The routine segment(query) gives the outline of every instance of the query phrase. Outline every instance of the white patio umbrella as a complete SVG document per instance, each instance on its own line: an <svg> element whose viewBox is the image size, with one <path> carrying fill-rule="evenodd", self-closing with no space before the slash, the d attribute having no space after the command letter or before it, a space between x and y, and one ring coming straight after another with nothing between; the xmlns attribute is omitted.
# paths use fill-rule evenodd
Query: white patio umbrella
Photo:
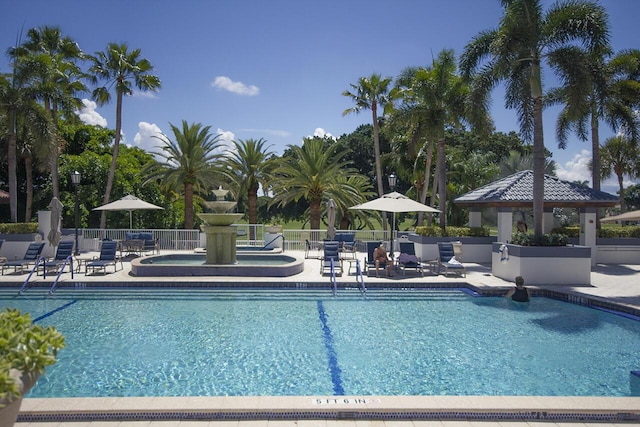
<svg viewBox="0 0 640 427"><path fill-rule="evenodd" d="M440 212L439 210L424 204L418 202L398 192L393 192L384 195L378 198L349 208L350 209L384 211L393 213L391 237L391 256L393 259L393 233L395 229L395 214L399 212Z"/></svg>
<svg viewBox="0 0 640 427"><path fill-rule="evenodd" d="M329 199L327 203L327 214L328 220L327 218L328 225L327 236L330 240L334 240L336 232L335 226L336 214L336 205L333 199Z"/></svg>
<svg viewBox="0 0 640 427"><path fill-rule="evenodd" d="M640 221L640 210L634 210L636 211L631 211L623 213L619 215L612 216L606 217L601 219L602 222L625 221Z"/></svg>
<svg viewBox="0 0 640 427"><path fill-rule="evenodd" d="M60 223L63 204L59 201L57 197L53 197L49 205L51 213L50 218L50 230L48 234L47 239L51 245L57 247L59 243L61 238Z"/></svg>
<svg viewBox="0 0 640 427"><path fill-rule="evenodd" d="M132 228L132 212L135 210L142 210L165 209L142 200L132 195L128 195L118 200L99 207L92 209L95 210L118 211L124 210L129 211L130 217L130 228Z"/></svg>

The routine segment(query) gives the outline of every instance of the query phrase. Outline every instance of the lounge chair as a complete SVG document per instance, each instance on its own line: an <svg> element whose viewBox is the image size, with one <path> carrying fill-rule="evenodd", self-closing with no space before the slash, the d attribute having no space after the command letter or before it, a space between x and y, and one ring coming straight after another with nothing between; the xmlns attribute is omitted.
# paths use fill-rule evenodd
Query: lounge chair
<svg viewBox="0 0 640 427"><path fill-rule="evenodd" d="M305 243L305 259L311 259L309 258L317 259L321 259L321 245L317 242L311 240L310 233L306 232L301 233L301 238ZM316 251L314 256L311 255L311 251Z"/></svg>
<svg viewBox="0 0 640 427"><path fill-rule="evenodd" d="M15 274L20 268L20 273L24 273L25 266L27 268L33 264L34 266L39 261L41 253L44 247L45 243L43 242L34 242L29 244L28 248L23 258L19 260L8 261L2 264L2 275L7 268L13 267Z"/></svg>
<svg viewBox="0 0 640 427"><path fill-rule="evenodd" d="M364 265L365 271L369 277L372 271L375 275L375 261L373 256L375 249L381 245L380 241L374 242L376 241L366 241L367 253L367 258L365 258Z"/></svg>
<svg viewBox="0 0 640 427"><path fill-rule="evenodd" d="M448 275L450 271L463 277L466 277L466 270L463 264L458 260L456 260L452 242L438 242L438 272L441 272L444 268L444 274Z"/></svg>
<svg viewBox="0 0 640 427"><path fill-rule="evenodd" d="M121 269L123 269L122 261L117 256L117 250L118 242L114 241L103 241L100 252L99 258L95 260L86 263L85 276L89 273L90 268L94 273L96 269L101 269L106 275L106 268L112 265L114 268L114 272L117 271L117 262L120 261Z"/></svg>
<svg viewBox="0 0 640 427"><path fill-rule="evenodd" d="M336 275L342 275L342 265L341 260L339 254L339 243L336 241L325 241L323 247L323 257L321 260L321 274L330 273L332 263Z"/></svg>
<svg viewBox="0 0 640 427"><path fill-rule="evenodd" d="M344 259L355 259L356 255L356 248L355 233L341 233L341 240L340 251Z"/></svg>
<svg viewBox="0 0 640 427"><path fill-rule="evenodd" d="M403 275L406 275L406 269L413 269L420 273L423 277L422 263L420 258L416 256L415 251L414 242L399 242L400 250L400 254L397 261L399 267L402 271Z"/></svg>
<svg viewBox="0 0 640 427"><path fill-rule="evenodd" d="M69 271L73 273L73 255L74 241L60 241L56 250L56 253L53 259L42 262L38 264L38 270L42 269L45 279L47 271L55 271L59 274L65 266L69 266Z"/></svg>

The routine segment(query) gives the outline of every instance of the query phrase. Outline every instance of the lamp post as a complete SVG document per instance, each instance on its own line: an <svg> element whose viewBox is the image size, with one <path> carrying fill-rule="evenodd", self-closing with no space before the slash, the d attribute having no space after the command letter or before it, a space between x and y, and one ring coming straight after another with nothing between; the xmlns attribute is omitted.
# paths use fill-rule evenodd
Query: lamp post
<svg viewBox="0 0 640 427"><path fill-rule="evenodd" d="M81 174L77 171L71 172L71 180L73 184L74 188L75 206L75 255L80 255L78 240L79 211L78 196L78 187L80 183L81 179Z"/></svg>
<svg viewBox="0 0 640 427"><path fill-rule="evenodd" d="M394 253L394 243L395 221L395 212L393 212L392 215L392 225L391 230L390 247L391 259L393 263ZM388 176L389 186L392 192L394 193L397 182L397 177L393 172Z"/></svg>

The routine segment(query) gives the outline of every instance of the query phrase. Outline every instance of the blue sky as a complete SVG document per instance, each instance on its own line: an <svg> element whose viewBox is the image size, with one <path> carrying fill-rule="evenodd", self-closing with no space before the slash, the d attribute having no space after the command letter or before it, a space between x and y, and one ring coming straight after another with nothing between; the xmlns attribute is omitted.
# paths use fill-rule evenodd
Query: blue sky
<svg viewBox="0 0 640 427"><path fill-rule="evenodd" d="M127 43L130 48L141 48L143 57L150 60L162 82L163 88L153 95L141 93L125 98L123 106L123 127L125 143L149 150L158 142L150 136L162 132L171 135L169 123L180 126L182 120L209 125L226 139L265 138L275 152L281 153L288 144L299 145L303 137L326 133L337 136L354 131L360 124L372 122L370 112L346 116L341 113L353 104L341 93L361 77L376 73L395 78L406 66L428 66L441 49L452 48L458 56L467 43L480 31L497 27L501 15L500 0L397 0L393 2L374 0L325 0L316 2L295 0L111 0L107 2L59 0L13 0L0 17L0 40L3 51L15 43L21 30L45 25L58 26L88 53L104 50L108 42ZM590 180L586 164L590 156L590 143L571 138L566 150L558 150L554 135L557 109L545 112L545 144L559 165L558 175L567 180ZM611 38L614 49L640 48L640 0L602 0L610 16ZM99 107L87 99L82 117L87 122L115 127L115 103ZM492 113L498 131L519 130L514 112L505 109L501 91L495 91ZM6 55L0 58L0 73L9 71ZM600 135L602 141L615 133L603 126ZM617 186L611 181L602 186L604 190L615 193Z"/></svg>

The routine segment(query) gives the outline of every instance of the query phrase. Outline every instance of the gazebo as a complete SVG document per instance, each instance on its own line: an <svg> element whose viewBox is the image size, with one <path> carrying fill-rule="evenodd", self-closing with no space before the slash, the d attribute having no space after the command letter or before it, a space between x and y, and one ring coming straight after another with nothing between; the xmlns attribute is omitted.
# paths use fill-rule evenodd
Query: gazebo
<svg viewBox="0 0 640 427"><path fill-rule="evenodd" d="M469 208L469 224L473 227L481 227L481 209L492 207L497 208L498 242L507 243L511 238L513 227L513 209L533 208L533 173L530 169L513 174L458 197L453 201L459 206ZM618 197L601 191L597 191L585 186L562 180L554 176L544 175L544 199L543 232L548 233L553 227L553 208L578 208L580 216L580 233L579 244L591 248L592 253L596 254L596 217L598 208L615 206L618 201ZM592 266L596 262L595 257L591 257Z"/></svg>

